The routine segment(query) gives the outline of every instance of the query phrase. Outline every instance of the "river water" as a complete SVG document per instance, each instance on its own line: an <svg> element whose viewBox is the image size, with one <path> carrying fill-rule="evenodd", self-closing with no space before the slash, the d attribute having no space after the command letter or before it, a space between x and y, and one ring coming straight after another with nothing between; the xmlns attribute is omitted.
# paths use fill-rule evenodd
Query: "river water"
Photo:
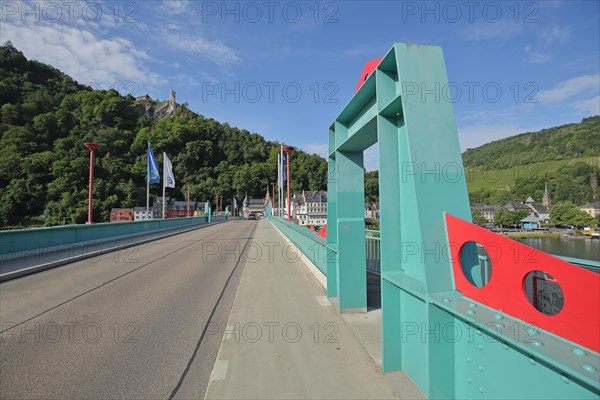
<svg viewBox="0 0 600 400"><path fill-rule="evenodd" d="M548 253L555 255L599 261L600 259L600 240L596 239L584 238L528 238L526 239L518 239L518 241L527 245Z"/></svg>

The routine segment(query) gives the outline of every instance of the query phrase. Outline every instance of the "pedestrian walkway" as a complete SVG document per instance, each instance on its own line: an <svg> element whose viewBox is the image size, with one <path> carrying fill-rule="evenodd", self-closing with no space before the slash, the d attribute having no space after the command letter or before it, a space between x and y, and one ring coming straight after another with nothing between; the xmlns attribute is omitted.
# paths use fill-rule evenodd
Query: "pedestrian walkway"
<svg viewBox="0 0 600 400"><path fill-rule="evenodd" d="M401 398L353 333L352 329L340 316L328 300L322 286L299 258L295 248L289 245L269 221L260 221L252 244L246 256L247 260L229 320L226 327L213 327L208 331L224 336L211 376L206 395L207 399L391 399Z"/></svg>

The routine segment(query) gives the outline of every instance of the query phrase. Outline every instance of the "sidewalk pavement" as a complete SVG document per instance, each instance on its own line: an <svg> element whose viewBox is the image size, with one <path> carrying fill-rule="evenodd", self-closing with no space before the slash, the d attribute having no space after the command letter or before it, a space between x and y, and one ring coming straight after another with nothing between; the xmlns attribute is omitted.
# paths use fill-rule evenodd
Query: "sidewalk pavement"
<svg viewBox="0 0 600 400"><path fill-rule="evenodd" d="M246 263L233 307L226 327L213 327L210 331L223 337L219 353L215 362L206 394L205 399L395 399L401 398L356 337L352 329L340 316L328 300L322 286L303 262L299 260L295 248L290 247L272 224L267 221L260 221L251 247L246 256Z"/></svg>

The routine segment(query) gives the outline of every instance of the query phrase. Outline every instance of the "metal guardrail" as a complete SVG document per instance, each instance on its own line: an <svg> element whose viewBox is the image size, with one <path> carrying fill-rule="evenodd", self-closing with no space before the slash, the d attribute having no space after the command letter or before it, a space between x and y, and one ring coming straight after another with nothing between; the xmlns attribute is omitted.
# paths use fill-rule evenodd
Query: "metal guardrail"
<svg viewBox="0 0 600 400"><path fill-rule="evenodd" d="M381 271L380 258L381 260L380 245L380 231L374 230L365 230L366 234L365 238L366 242L366 265L367 271L375 274L380 275Z"/></svg>
<svg viewBox="0 0 600 400"><path fill-rule="evenodd" d="M367 271L375 274L380 275L381 271L380 258L380 230L365 230L366 248L366 255ZM555 255L554 256L561 259L576 265L590 270L595 272L600 273L600 261ZM482 274L482 281L487 283L490 278L490 259L488 255L482 252L483 247L478 246L478 257L480 262Z"/></svg>
<svg viewBox="0 0 600 400"><path fill-rule="evenodd" d="M156 219L151 220L111 223L84 224L14 230L0 231L0 255L35 250L52 246L68 245L93 240L102 240L124 235L134 235L172 228L204 224L208 222L206 217L186 217L182 218ZM212 218L212 222L223 221L226 216L217 216Z"/></svg>

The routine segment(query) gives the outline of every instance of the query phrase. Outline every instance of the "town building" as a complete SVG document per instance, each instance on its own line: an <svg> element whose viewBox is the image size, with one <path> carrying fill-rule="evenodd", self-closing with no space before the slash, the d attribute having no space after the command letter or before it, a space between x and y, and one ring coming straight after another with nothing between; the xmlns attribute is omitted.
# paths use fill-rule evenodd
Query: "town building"
<svg viewBox="0 0 600 400"><path fill-rule="evenodd" d="M529 209L530 214L540 218L540 220L545 221L549 220L552 207L549 193L548 189L547 184L545 184L544 195L543 193L542 203L536 203L534 199L530 195L525 202L525 204Z"/></svg>
<svg viewBox="0 0 600 400"><path fill-rule="evenodd" d="M131 208L112 208L111 210L109 223L110 222L122 222L133 221L134 219L134 210Z"/></svg>
<svg viewBox="0 0 600 400"><path fill-rule="evenodd" d="M188 212L188 205L187 201L178 201L167 197L167 202L165 206L165 218L177 218L190 216L194 216L196 211L204 211L204 204L196 201L191 201L190 206L189 215ZM157 197L154 202L152 211L155 218L162 218L163 197Z"/></svg>
<svg viewBox="0 0 600 400"><path fill-rule="evenodd" d="M246 195L243 202L242 207L242 216L247 219L249 215L252 214L259 216L264 216L265 211L267 206L267 199L263 198L264 199L256 199L250 198Z"/></svg>
<svg viewBox="0 0 600 400"><path fill-rule="evenodd" d="M480 211L485 219L490 223L493 223L495 219L496 213L504 208L500 205L471 205L471 208L472 212L475 211Z"/></svg>
<svg viewBox="0 0 600 400"><path fill-rule="evenodd" d="M545 183L545 189L544 191L542 203L544 206L551 207L551 202L550 195L548 190L547 183Z"/></svg>
<svg viewBox="0 0 600 400"><path fill-rule="evenodd" d="M542 220L541 218L534 215L529 215L520 221L522 224L523 229L527 230L531 230L538 229Z"/></svg>
<svg viewBox="0 0 600 400"><path fill-rule="evenodd" d="M597 217L600 213L600 201L598 202L594 202L585 204L579 207L579 209L589 214L589 215L593 217Z"/></svg>
<svg viewBox="0 0 600 400"><path fill-rule="evenodd" d="M531 210L527 204L520 202L511 202L506 204L502 207L502 208L509 211L526 211L530 214ZM533 202L533 199L529 198L527 199L530 200Z"/></svg>
<svg viewBox="0 0 600 400"><path fill-rule="evenodd" d="M134 221L140 221L149 220L153 219L153 214L154 214L152 210L146 210L146 207L135 207L134 210Z"/></svg>
<svg viewBox="0 0 600 400"><path fill-rule="evenodd" d="M299 195L294 195L291 201L291 218L297 221L299 225L306 226L322 226L327 224L327 191L304 191Z"/></svg>
<svg viewBox="0 0 600 400"><path fill-rule="evenodd" d="M368 220L379 220L380 218L380 212L377 204L375 203L371 203L373 204L365 204L365 219Z"/></svg>
<svg viewBox="0 0 600 400"><path fill-rule="evenodd" d="M545 221L550 219L550 213L552 208L553 207L538 203L531 203L527 205L530 209L532 214L540 218L540 219Z"/></svg>

